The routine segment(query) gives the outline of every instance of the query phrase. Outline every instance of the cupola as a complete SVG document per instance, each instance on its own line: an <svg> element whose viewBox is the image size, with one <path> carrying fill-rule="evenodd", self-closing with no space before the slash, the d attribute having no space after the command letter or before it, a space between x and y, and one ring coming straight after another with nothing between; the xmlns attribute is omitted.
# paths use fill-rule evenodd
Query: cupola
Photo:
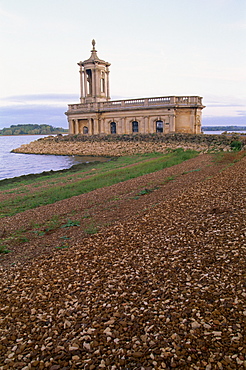
<svg viewBox="0 0 246 370"><path fill-rule="evenodd" d="M80 96L81 103L86 103L95 102L106 101L110 100L109 87L109 69L110 63L107 62L101 59L97 56L97 51L95 48L96 41L93 38L92 43L92 47L91 54L90 58L84 61L80 61L78 64L80 67L80 78L81 98Z"/></svg>

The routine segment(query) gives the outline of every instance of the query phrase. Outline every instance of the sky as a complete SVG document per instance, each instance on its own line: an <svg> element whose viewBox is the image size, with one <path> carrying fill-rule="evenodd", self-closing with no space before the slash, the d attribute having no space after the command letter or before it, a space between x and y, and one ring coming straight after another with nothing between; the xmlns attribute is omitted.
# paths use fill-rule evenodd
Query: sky
<svg viewBox="0 0 246 370"><path fill-rule="evenodd" d="M110 87L111 99L137 98L146 97L199 95L203 97L203 103L206 107L203 111L203 125L246 125L246 0L76 0L0 0L0 128L22 123L44 123L66 128L68 124L64 113L67 109L67 104L79 103L79 74L77 62L88 59L92 48L91 40L95 39L99 58L111 63L110 72Z"/></svg>

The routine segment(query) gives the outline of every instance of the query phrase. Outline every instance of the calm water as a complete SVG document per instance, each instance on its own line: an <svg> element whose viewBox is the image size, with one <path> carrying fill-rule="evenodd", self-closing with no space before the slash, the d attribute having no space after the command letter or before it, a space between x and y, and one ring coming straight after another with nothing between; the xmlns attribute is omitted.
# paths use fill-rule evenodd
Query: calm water
<svg viewBox="0 0 246 370"><path fill-rule="evenodd" d="M19 147L23 144L26 144L39 138L45 135L22 135L20 136L0 136L0 179L11 178L18 176L34 173L39 173L46 171L54 170L54 171L72 167L74 165L80 163L90 162L100 159L98 158L89 157L71 156L43 155L25 154L11 153L11 150ZM205 131L204 134L221 134L223 131Z"/></svg>
<svg viewBox="0 0 246 370"><path fill-rule="evenodd" d="M204 134L211 134L216 135L221 134L225 131L204 131ZM236 133L242 133L246 134L246 131L242 130L243 131L226 131L229 133L233 132Z"/></svg>
<svg viewBox="0 0 246 370"><path fill-rule="evenodd" d="M54 171L72 167L73 165L84 162L90 162L98 159L90 157L70 156L44 155L26 154L11 153L11 150L19 147L23 144L26 144L39 138L45 135L22 135L20 136L0 136L0 180L7 178L12 178L18 176L36 173L40 173L46 171L54 170Z"/></svg>

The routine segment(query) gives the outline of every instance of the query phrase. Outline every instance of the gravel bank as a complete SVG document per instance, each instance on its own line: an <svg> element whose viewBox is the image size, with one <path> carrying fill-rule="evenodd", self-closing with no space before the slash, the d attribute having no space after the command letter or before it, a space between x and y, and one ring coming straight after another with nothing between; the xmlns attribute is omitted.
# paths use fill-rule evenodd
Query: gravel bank
<svg viewBox="0 0 246 370"><path fill-rule="evenodd" d="M137 369L141 370L160 369L244 369L246 365L245 358L245 289L246 285L245 242L245 201L246 157L209 180L192 185L184 192L162 202L154 208L127 222L119 222L69 249L57 252L50 256L39 258L24 267L13 267L10 271L1 271L1 312L0 369L49 369L53 370L64 369Z"/></svg>
<svg viewBox="0 0 246 370"><path fill-rule="evenodd" d="M42 254L52 253L57 248L61 247L64 243L64 238L69 238L69 246L81 241L87 236L86 231L89 227L100 228L111 225L118 221L131 219L162 202L184 192L197 182L205 181L214 176L232 161L238 159L238 154L230 155L230 161L226 154L222 163L214 162L212 155L204 154L183 162L177 165L106 187L56 202L52 204L24 211L13 216L0 218L0 234L4 239L3 244L7 245L7 249L11 250L11 253L0 255L0 269L15 264L27 263L32 258ZM25 197L26 191L35 193L36 187L25 185L22 189L16 188L16 192L0 191L0 201L4 202L5 198ZM59 218L60 223L66 224L69 218L80 222L80 227L62 228L57 225L53 230L46 232L50 221ZM46 186L51 188L60 184L48 182L42 183L42 188ZM76 179L69 179L65 176L59 186L68 181L76 182ZM40 224L39 228L33 231L33 224ZM28 242L20 243L25 238ZM93 167L91 173L95 172ZM18 234L20 229L22 235ZM23 230L27 231L23 235ZM38 234L43 234L41 238ZM140 195L143 191L144 196Z"/></svg>
<svg viewBox="0 0 246 370"><path fill-rule="evenodd" d="M169 134L165 135L147 134L138 134L134 135L109 135L104 136L96 135L92 136L78 135L59 135L55 137L51 136L23 145L19 148L12 150L17 153L69 155L110 156L119 156L130 155L139 153L164 152L168 149L174 149L178 148L191 149L204 152L211 151L226 151L230 150L230 146L233 141L240 141L242 145L246 145L245 139L239 135L202 135L180 134Z"/></svg>
<svg viewBox="0 0 246 370"><path fill-rule="evenodd" d="M110 156L119 156L130 155L140 153L140 154L156 152L165 153L168 148L175 149L181 147L187 149L192 149L200 151L205 151L208 147L205 145L200 145L191 143L184 145L178 143L176 144L159 143L117 142L60 142L50 141L34 141L29 144L25 144L12 151L17 153L34 154L43 154L66 155Z"/></svg>

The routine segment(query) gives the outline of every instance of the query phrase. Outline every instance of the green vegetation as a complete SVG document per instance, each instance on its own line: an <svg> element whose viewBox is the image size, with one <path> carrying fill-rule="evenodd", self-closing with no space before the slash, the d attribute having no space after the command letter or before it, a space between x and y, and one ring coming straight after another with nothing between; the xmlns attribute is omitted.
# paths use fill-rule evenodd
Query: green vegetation
<svg viewBox="0 0 246 370"><path fill-rule="evenodd" d="M224 163L225 165L232 164L237 162L246 155L246 151L235 151L235 150L231 152L223 152L213 153L213 162L218 163Z"/></svg>
<svg viewBox="0 0 246 370"><path fill-rule="evenodd" d="M236 141L236 140L232 142L230 146L231 149L235 151L239 151L241 150L243 145L241 141Z"/></svg>
<svg viewBox="0 0 246 370"><path fill-rule="evenodd" d="M87 173L90 170L96 173L102 173L114 169L133 164L145 161L149 159L158 158L164 155L161 153L148 153L144 154L138 154L131 156L127 156L109 159L108 161L104 162L94 162L78 164L73 166L69 169L65 169L56 171L50 171L44 172L40 174L32 174L24 175L17 177L0 180L0 190L5 190L14 188L14 191L9 191L9 193L25 193L23 186L30 184L33 188L38 187L43 183L49 181L49 185L58 184L62 179L66 179L66 181L73 179L72 177L68 176L67 178L68 174L72 174L79 178L83 178L86 176L91 176L91 173ZM21 188L17 192L16 188L17 186Z"/></svg>
<svg viewBox="0 0 246 370"><path fill-rule="evenodd" d="M46 176L25 180L12 184L0 183L0 189L3 193L10 194L10 199L0 203L0 209L2 213L2 217L15 214L21 211L37 207L42 203L49 204L57 200L72 196L75 194L80 194L105 186L153 172L172 166L199 154L191 150L184 152L181 148L165 154L157 153L141 154L118 158L109 162L99 163L92 163L73 174L55 173ZM54 215L48 219L40 222L31 219L25 226L8 234L3 230L3 235L0 245L0 256L15 250L15 246L22 247L24 243L29 243L34 239L40 240L45 235L52 234L59 230L59 234L60 244L53 246L57 249L65 249L70 247L69 241L74 230L68 228L79 227L79 233L90 235L96 234L101 226L106 224L93 218L93 208L96 205L92 202L90 207L89 203L82 213L80 209L75 208L65 215ZM151 181L137 188L134 199L139 199L158 189L162 185L166 184L171 181L175 181L178 177L193 172L200 171L200 167L189 171L185 171L179 174L163 178L158 186ZM223 164L221 171L232 165L246 155L246 151L233 151L229 152L219 152L213 154L214 162L219 164ZM110 203L104 205L104 210L111 209L119 206L118 203ZM118 201L121 197L112 192L111 200ZM132 193L129 193L128 199L132 198ZM17 198L13 199L12 194L15 194ZM211 176L204 179L208 180ZM150 208L155 205L151 204ZM23 189L22 193L19 189Z"/></svg>
<svg viewBox="0 0 246 370"><path fill-rule="evenodd" d="M0 254L6 254L12 252L6 248L8 247L4 245L0 245Z"/></svg>
<svg viewBox="0 0 246 370"><path fill-rule="evenodd" d="M61 249L68 249L69 247L69 245L64 245L56 247L56 249L60 250Z"/></svg>
<svg viewBox="0 0 246 370"><path fill-rule="evenodd" d="M91 235L96 234L98 231L98 227L96 226L95 225L93 221L84 229L84 231L85 233Z"/></svg>
<svg viewBox="0 0 246 370"><path fill-rule="evenodd" d="M44 124L20 124L16 125L12 125L8 128L4 128L0 130L0 135L47 135L51 134L68 133L68 130L60 127L54 127L50 125Z"/></svg>
<svg viewBox="0 0 246 370"><path fill-rule="evenodd" d="M1 217L10 216L20 212L38 207L42 205L51 204L57 201L65 199L101 188L108 186L134 178L166 168L182 162L198 155L197 152L190 150L185 151L181 148L173 151L167 154L157 155L157 157L151 160L141 162L131 166L122 168L123 164L126 165L123 158L120 166L122 167L111 169L110 162L102 164L101 171L95 171L88 178L88 172L84 178L72 183L63 183L62 188L60 185L46 188L35 189L34 193L27 192L26 195L21 196L1 202L0 209L1 213ZM131 157L134 163L134 156Z"/></svg>
<svg viewBox="0 0 246 370"><path fill-rule="evenodd" d="M75 226L80 226L80 222L78 221L73 221L69 219L66 224L65 224L60 227L65 228Z"/></svg>
<svg viewBox="0 0 246 370"><path fill-rule="evenodd" d="M153 188L145 188L138 193L139 196L140 194L140 196L148 194L154 191L155 190L156 190L160 187L155 187Z"/></svg>
<svg viewBox="0 0 246 370"><path fill-rule="evenodd" d="M196 169L194 169L189 171L185 171L182 173L183 175L194 172L199 172L200 170L200 168Z"/></svg>

